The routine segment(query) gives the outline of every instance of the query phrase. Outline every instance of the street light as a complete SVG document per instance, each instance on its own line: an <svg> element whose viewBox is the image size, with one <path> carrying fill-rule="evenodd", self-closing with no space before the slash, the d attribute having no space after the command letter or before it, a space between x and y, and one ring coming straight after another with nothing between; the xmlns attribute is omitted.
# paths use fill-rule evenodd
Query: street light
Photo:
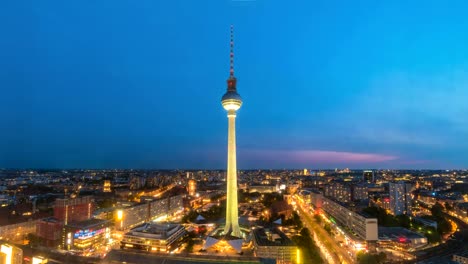
<svg viewBox="0 0 468 264"><path fill-rule="evenodd" d="M117 221L120 221L120 227L122 230L123 226L123 212L122 210L118 210L117 213Z"/></svg>

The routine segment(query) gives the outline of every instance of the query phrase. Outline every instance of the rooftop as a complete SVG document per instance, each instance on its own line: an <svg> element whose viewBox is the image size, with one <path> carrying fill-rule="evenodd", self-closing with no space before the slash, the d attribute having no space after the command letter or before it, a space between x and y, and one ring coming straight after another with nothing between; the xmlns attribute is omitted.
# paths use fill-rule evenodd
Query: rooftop
<svg viewBox="0 0 468 264"><path fill-rule="evenodd" d="M425 238L424 236L418 233L414 232L402 227L380 227L378 228L379 240L398 239L403 238L412 239Z"/></svg>
<svg viewBox="0 0 468 264"><path fill-rule="evenodd" d="M110 222L109 220L105 220L93 218L79 222L72 222L67 224L68 227L72 227L82 229L91 228L98 225L105 224L110 224Z"/></svg>
<svg viewBox="0 0 468 264"><path fill-rule="evenodd" d="M295 244L282 232L279 229L275 228L268 229L266 228L257 228L253 230L254 238L258 246L295 246Z"/></svg>
<svg viewBox="0 0 468 264"><path fill-rule="evenodd" d="M151 222L153 223L146 223L135 228L134 228L124 235L140 236L153 238L164 239L169 237L175 233L177 231L184 228L182 225L174 223L155 223Z"/></svg>

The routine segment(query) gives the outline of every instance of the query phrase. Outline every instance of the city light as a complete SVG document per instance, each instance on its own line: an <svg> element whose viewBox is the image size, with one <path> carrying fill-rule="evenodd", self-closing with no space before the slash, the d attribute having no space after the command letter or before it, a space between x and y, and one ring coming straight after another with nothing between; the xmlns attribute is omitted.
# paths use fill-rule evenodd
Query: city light
<svg viewBox="0 0 468 264"><path fill-rule="evenodd" d="M34 256L32 259L32 264L43 264L48 263L48 260L46 258L39 256Z"/></svg>
<svg viewBox="0 0 468 264"><path fill-rule="evenodd" d="M3 244L4 245L1 245L0 251L6 255L6 263L8 264L12 263L12 258L13 250L12 246Z"/></svg>
<svg viewBox="0 0 468 264"><path fill-rule="evenodd" d="M117 220L120 221L123 219L123 211L122 210L118 210L117 213Z"/></svg>

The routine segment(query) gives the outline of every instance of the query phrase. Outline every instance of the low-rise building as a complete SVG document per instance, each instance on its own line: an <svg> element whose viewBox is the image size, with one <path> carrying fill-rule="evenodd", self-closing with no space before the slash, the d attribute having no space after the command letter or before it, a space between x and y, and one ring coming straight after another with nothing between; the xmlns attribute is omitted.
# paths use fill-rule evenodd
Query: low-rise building
<svg viewBox="0 0 468 264"><path fill-rule="evenodd" d="M180 195L170 197L156 200L140 204L122 208L115 211L114 219L116 219L115 223L116 229L121 230L127 230L159 217L172 214L177 212L183 210L183 197L184 196Z"/></svg>
<svg viewBox="0 0 468 264"><path fill-rule="evenodd" d="M454 261L461 264L468 264L468 251L463 251L465 252L454 254L453 257L453 261Z"/></svg>
<svg viewBox="0 0 468 264"><path fill-rule="evenodd" d="M173 223L146 223L133 229L126 233L121 241L121 248L129 248L150 251L154 251L169 252L177 248L185 235L186 235L186 230L182 225Z"/></svg>
<svg viewBox="0 0 468 264"><path fill-rule="evenodd" d="M468 202L464 202L456 205L454 208L453 216L454 216L467 223L468 223Z"/></svg>
<svg viewBox="0 0 468 264"><path fill-rule="evenodd" d="M379 246L396 250L406 250L418 248L427 245L428 241L424 235L414 232L402 227L379 227Z"/></svg>
<svg viewBox="0 0 468 264"><path fill-rule="evenodd" d="M9 241L14 242L21 242L26 238L28 234L35 234L36 232L36 228L37 220L31 220L29 221L21 222L19 223L1 226L0 227L0 239Z"/></svg>
<svg viewBox="0 0 468 264"><path fill-rule="evenodd" d="M84 221L78 222L70 223L64 226L62 234L62 248L67 249L72 249L83 250L87 249L94 248L105 245L109 242L111 230L113 228L113 224L109 220L95 219L89 219Z"/></svg>
<svg viewBox="0 0 468 264"><path fill-rule="evenodd" d="M11 264L22 264L23 262L23 250L19 248L9 244L2 244L0 247L0 252L2 253L0 256L0 263Z"/></svg>
<svg viewBox="0 0 468 264"><path fill-rule="evenodd" d="M52 247L58 246L61 241L63 224L64 223L53 217L49 217L37 221L36 228L36 235L43 240L43 246Z"/></svg>
<svg viewBox="0 0 468 264"><path fill-rule="evenodd" d="M300 262L300 252L297 246L282 232L276 228L269 229L265 228L257 228L253 230L253 242L255 255L258 257L270 259L275 259L277 263L292 264L296 264Z"/></svg>
<svg viewBox="0 0 468 264"><path fill-rule="evenodd" d="M419 217L414 217L413 219L417 222L423 224L424 226L433 227L435 229L437 229L438 225L436 221L431 220Z"/></svg>
<svg viewBox="0 0 468 264"><path fill-rule="evenodd" d="M252 185L248 187L249 192L251 193L255 192L264 193L270 193L277 192L278 190L277 186L273 184L268 184L263 185Z"/></svg>

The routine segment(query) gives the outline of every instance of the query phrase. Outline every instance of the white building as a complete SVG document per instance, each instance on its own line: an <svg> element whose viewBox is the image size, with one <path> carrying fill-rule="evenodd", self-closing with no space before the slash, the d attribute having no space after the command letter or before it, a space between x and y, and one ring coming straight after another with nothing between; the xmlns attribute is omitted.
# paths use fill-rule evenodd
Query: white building
<svg viewBox="0 0 468 264"><path fill-rule="evenodd" d="M344 206L330 199L323 197L323 201L322 208L325 212L334 218L339 224L348 228L353 231L362 239L369 241L378 241L378 224L376 218L371 218L350 210Z"/></svg>

